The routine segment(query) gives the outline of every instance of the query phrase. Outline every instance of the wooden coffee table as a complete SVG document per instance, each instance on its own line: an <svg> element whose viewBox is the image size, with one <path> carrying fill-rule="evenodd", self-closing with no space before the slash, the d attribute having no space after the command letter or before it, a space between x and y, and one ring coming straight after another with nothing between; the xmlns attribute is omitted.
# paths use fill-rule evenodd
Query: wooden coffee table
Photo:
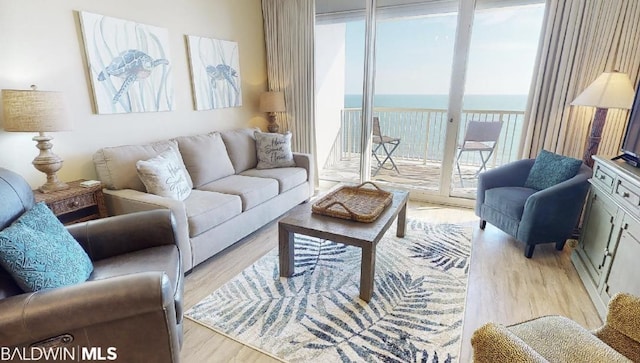
<svg viewBox="0 0 640 363"><path fill-rule="evenodd" d="M294 208L286 217L279 221L279 264L281 277L291 277L294 272L294 233L325 239L349 245L360 247L362 251L360 286L360 298L368 303L372 295L374 283L376 251L376 245L397 217L397 237L404 237L406 222L406 206L408 198L408 193L403 191L393 191L393 201L373 223L363 223L315 214L311 212L312 203L305 203Z"/></svg>

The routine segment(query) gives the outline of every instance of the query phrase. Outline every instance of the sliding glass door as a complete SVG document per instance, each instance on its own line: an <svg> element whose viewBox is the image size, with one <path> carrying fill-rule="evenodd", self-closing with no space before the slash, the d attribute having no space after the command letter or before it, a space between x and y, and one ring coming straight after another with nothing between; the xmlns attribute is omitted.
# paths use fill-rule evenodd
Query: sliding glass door
<svg viewBox="0 0 640 363"><path fill-rule="evenodd" d="M316 5L316 72L318 156L321 180L348 182L370 180L403 188L427 190L432 193L439 193L443 174L449 95L456 32L458 1L420 2L380 0L341 1L317 0ZM369 110L365 105L367 95L366 68L368 57L374 57L375 77L369 85L372 101ZM372 30L367 31L367 24L375 29L375 52L368 54L366 45L372 34ZM362 143L364 129L371 130L368 145ZM367 9L375 14L367 23Z"/></svg>
<svg viewBox="0 0 640 363"><path fill-rule="evenodd" d="M361 180L360 169L361 160L363 81L365 58L365 15L366 0L351 1L343 3L326 0L316 1L316 20L315 40L316 118L317 158L321 181L357 183Z"/></svg>
<svg viewBox="0 0 640 363"><path fill-rule="evenodd" d="M458 129L455 157L450 184L450 196L475 199L478 173L518 159L517 153L522 137L524 114L528 96L544 11L544 3L520 5L514 1L510 2L503 1L497 4L479 2L475 11L469 49L462 112Z"/></svg>
<svg viewBox="0 0 640 363"><path fill-rule="evenodd" d="M470 205L475 194L477 171L499 165L514 158L520 137L523 108L522 99L526 99L542 17L541 6L529 11L528 24L524 26L522 14L505 5L532 2L527 0L480 0L476 1L346 0L317 0L316 61L318 158L321 179L339 182L356 182L370 179L383 185L410 190L414 198L432 201ZM461 147L470 121L492 121L499 109L498 118L506 121L500 132L500 141L490 155L486 149L482 155L476 150ZM367 66L373 60L375 67L373 82L367 82ZM513 110L496 108L495 100L501 95L500 103L516 105ZM367 18L376 28L367 30ZM518 116L511 116L507 111L518 112ZM519 87L508 85L509 79ZM488 9L504 9L500 13ZM510 70L503 75L498 71ZM366 42L374 40L375 46Z"/></svg>
<svg viewBox="0 0 640 363"><path fill-rule="evenodd" d="M440 192L446 139L449 97L457 21L457 2L449 2L447 7L424 4L406 4L401 8L378 7L376 39L376 62L374 114L380 127L380 136L373 135L373 154L371 180L435 194Z"/></svg>

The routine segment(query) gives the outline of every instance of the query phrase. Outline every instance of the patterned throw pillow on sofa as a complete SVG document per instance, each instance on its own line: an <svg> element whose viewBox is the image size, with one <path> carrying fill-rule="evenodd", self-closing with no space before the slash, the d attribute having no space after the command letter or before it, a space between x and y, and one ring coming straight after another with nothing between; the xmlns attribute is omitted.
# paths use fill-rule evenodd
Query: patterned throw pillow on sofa
<svg viewBox="0 0 640 363"><path fill-rule="evenodd" d="M36 291L47 288L55 288L75 284L86 281L93 270L92 262L84 250L43 202L39 202L12 224L0 232L0 265L11 274L18 285L26 292Z"/></svg>
<svg viewBox="0 0 640 363"><path fill-rule="evenodd" d="M187 175L185 166L177 151L173 148L169 148L155 157L147 160L139 160L136 164L136 168L139 176L146 188L147 192L153 194L178 200L184 200L191 194L191 188L187 180Z"/></svg>
<svg viewBox="0 0 640 363"><path fill-rule="evenodd" d="M255 133L256 144L258 163L256 169L267 169L283 167L291 167L296 165L293 156L291 149L291 139L292 135L289 131L285 134L273 133L263 133L257 130Z"/></svg>

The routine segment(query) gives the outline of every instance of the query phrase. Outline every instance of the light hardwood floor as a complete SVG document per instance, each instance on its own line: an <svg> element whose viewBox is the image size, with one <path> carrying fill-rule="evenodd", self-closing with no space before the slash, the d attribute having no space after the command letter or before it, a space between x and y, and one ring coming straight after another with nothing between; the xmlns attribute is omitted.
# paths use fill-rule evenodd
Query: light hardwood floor
<svg viewBox="0 0 640 363"><path fill-rule="evenodd" d="M600 325L601 321L570 260L571 248L567 245L563 252L556 251L553 244L537 246L533 259L526 259L523 254L523 245L518 243L502 232L490 225L483 231L479 230L476 223L473 231L471 264L466 304L460 362L470 362L472 355L470 340L473 331L488 321L510 324L543 315L556 314L569 317L590 330ZM277 224L272 222L247 238L195 268L185 279L185 307L188 309L272 249L277 247ZM218 362L279 362L277 360L214 332L185 318L184 327L184 342L181 353L182 360L187 363ZM472 210L439 206L409 201L407 218L429 215L434 222L477 220Z"/></svg>

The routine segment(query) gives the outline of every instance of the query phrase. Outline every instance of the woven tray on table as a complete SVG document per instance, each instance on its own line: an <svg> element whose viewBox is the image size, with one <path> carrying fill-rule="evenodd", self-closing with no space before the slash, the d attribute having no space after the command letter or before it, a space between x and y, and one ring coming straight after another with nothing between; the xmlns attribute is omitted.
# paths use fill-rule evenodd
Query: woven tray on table
<svg viewBox="0 0 640 363"><path fill-rule="evenodd" d="M386 207L391 203L393 197L392 193L382 190L378 186L371 182L366 182L356 186L344 186L323 197L312 205L312 212L318 214L350 220L369 223L375 221ZM375 188L365 188L366 183L371 185Z"/></svg>

